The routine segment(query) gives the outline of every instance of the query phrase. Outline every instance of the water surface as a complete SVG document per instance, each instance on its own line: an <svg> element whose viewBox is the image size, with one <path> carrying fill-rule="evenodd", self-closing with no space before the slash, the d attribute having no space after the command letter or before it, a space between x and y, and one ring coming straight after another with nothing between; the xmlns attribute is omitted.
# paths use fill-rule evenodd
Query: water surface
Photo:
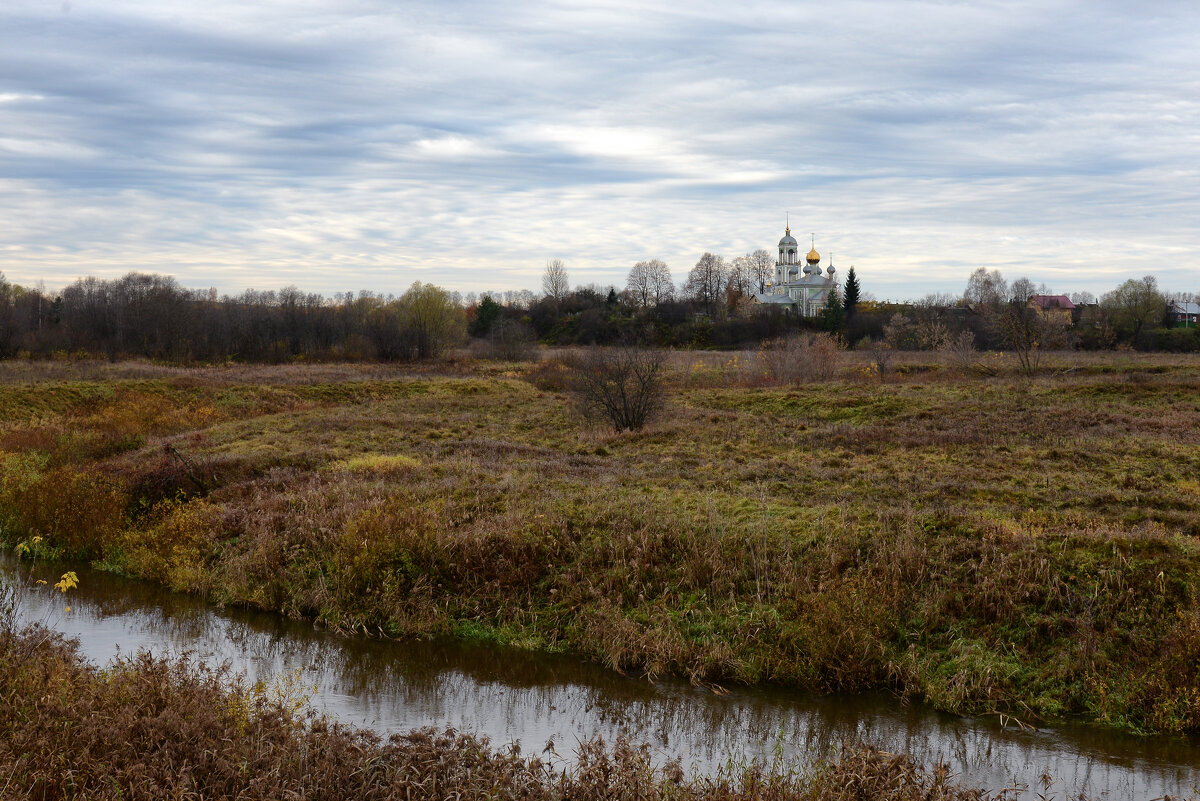
<svg viewBox="0 0 1200 801"><path fill-rule="evenodd" d="M892 753L908 753L928 765L942 759L969 784L995 789L1018 784L1033 786L1044 772L1059 779L1052 792L1059 798L1082 791L1105 799L1150 799L1168 795L1200 795L1200 742L1180 737L1139 738L1084 726L1067 725L1035 731L1001 727L998 720L961 718L902 703L888 695L817 697L785 690L734 688L725 696L681 682L624 677L574 658L463 643L346 638L272 614L217 606L152 585L79 569L81 586L65 597L44 586L31 588L31 578L6 559L0 567L23 587L19 612L23 619L44 621L80 641L83 654L98 664L143 648L159 654L187 651L210 663L229 662L234 669L267 681L300 669L306 686L316 686L312 705L339 720L389 733L427 726L451 726L489 737L495 745L519 741L525 751L541 751L551 742L555 753L570 758L578 741L598 734L609 740L621 734L650 745L658 759L677 758L692 771L713 772L726 763L779 756L801 759L835 753L844 741L863 741ZM63 569L45 565L38 574L53 583Z"/></svg>

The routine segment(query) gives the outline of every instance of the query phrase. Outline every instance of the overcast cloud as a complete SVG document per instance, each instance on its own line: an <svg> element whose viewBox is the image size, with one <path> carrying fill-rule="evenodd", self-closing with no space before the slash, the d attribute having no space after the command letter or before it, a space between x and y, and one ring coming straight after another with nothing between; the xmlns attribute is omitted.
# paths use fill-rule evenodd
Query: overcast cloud
<svg viewBox="0 0 1200 801"><path fill-rule="evenodd" d="M1106 291L1125 279L1153 272L1165 289L1200 292L1200 10L1190 2L1083 2L527 3L523 4L294 0L271 2L91 0L5 0L0 18L0 268L11 281L59 286L84 274L116 276L133 269L168 273L192 287L401 291L417 279L460 290L538 288L545 259L562 256L575 283L622 283L633 261L663 257L680 280L705 250L732 256L776 244L789 212L795 233L859 272L865 289L884 299L960 290L979 265L1046 283L1055 291Z"/></svg>

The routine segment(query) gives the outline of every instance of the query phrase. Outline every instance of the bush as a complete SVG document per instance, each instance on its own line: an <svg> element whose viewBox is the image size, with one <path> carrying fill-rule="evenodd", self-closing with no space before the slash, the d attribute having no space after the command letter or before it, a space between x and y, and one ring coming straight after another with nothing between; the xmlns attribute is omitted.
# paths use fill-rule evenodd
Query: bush
<svg viewBox="0 0 1200 801"><path fill-rule="evenodd" d="M801 334L782 339L773 340L765 344L759 354L760 363L766 374L775 381L782 384L798 384L815 381L827 380L835 376L841 364L841 348L836 339L828 333Z"/></svg>
<svg viewBox="0 0 1200 801"><path fill-rule="evenodd" d="M529 361L534 357L535 345L533 333L529 326L520 321L507 318L501 318L493 323L487 338L487 345L484 352L486 358L504 361Z"/></svg>
<svg viewBox="0 0 1200 801"><path fill-rule="evenodd" d="M1200 351L1200 328L1160 328L1152 331L1152 338L1154 349L1172 352L1195 352Z"/></svg>
<svg viewBox="0 0 1200 801"><path fill-rule="evenodd" d="M662 407L665 401L665 361L663 351L627 344L613 347L593 346L584 356L573 359L568 365L571 377L570 386L585 417L606 420L618 431L642 429Z"/></svg>

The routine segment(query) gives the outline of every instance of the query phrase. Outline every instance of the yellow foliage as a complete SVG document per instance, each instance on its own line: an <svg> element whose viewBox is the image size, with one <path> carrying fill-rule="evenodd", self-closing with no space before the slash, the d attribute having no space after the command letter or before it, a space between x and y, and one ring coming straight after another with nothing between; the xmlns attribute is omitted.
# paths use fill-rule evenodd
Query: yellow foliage
<svg viewBox="0 0 1200 801"><path fill-rule="evenodd" d="M163 499L153 507L149 515L151 523L144 528L126 532L124 539L127 558L138 573L168 584L171 588L180 591L194 591L202 586L206 575L205 560L209 547L208 543L216 531L218 510L206 500L181 497Z"/></svg>
<svg viewBox="0 0 1200 801"><path fill-rule="evenodd" d="M55 584L53 588L65 594L68 590L78 587L78 579L75 571L68 571L62 575L60 581Z"/></svg>

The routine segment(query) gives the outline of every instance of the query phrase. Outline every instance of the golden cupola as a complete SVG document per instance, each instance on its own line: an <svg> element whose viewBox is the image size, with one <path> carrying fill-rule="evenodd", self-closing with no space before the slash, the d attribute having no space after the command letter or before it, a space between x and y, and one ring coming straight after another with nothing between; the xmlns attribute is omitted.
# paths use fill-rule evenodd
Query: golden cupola
<svg viewBox="0 0 1200 801"><path fill-rule="evenodd" d="M808 253L806 257L807 262L814 265L820 263L820 255L815 248L815 234L814 236L812 245L812 249Z"/></svg>

